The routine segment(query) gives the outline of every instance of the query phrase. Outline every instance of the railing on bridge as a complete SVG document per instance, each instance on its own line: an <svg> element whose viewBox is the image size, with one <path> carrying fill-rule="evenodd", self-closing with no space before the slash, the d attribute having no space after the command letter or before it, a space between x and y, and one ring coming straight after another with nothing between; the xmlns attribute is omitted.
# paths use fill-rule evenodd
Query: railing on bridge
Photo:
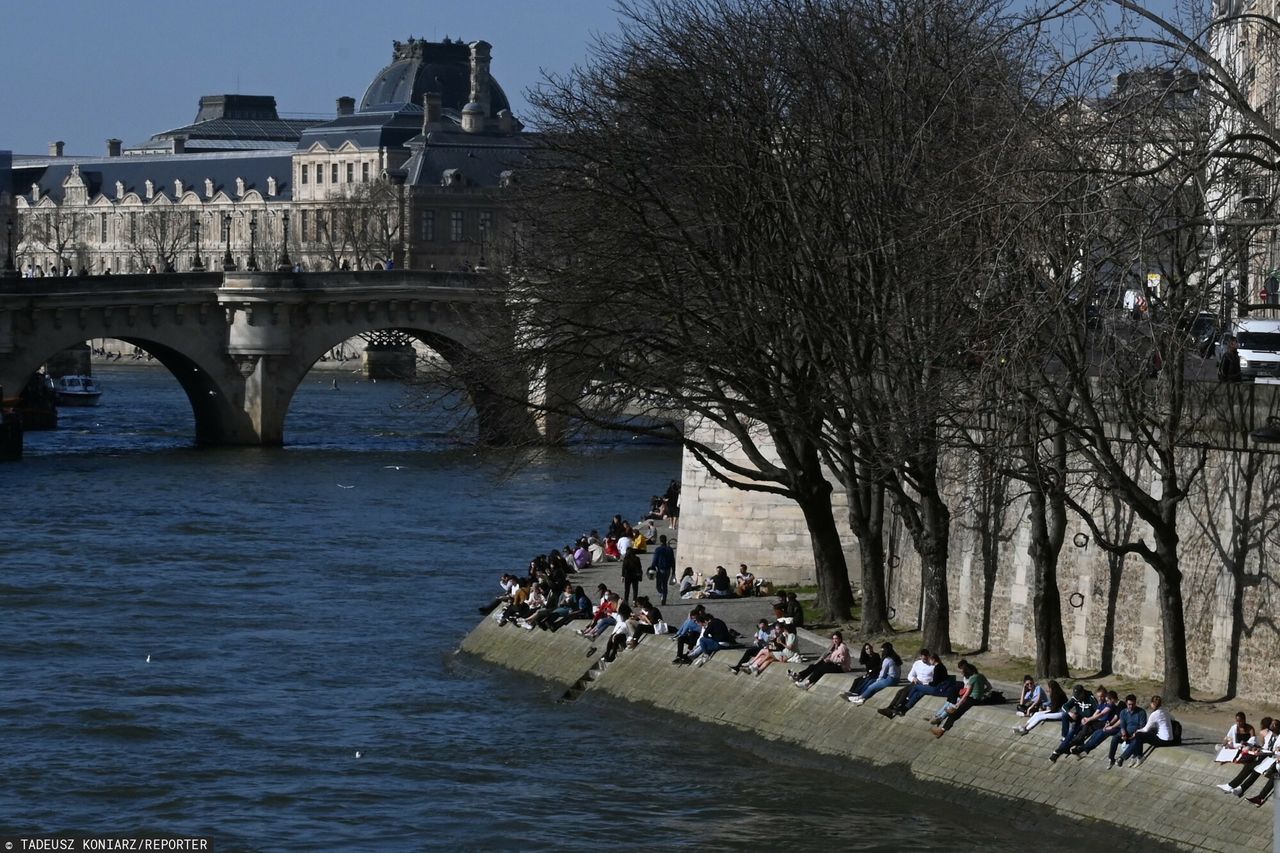
<svg viewBox="0 0 1280 853"><path fill-rule="evenodd" d="M313 290L397 288L421 286L477 290L501 288L501 282L495 277L480 272L395 270L385 271L266 272L234 272L122 274L36 278L0 277L0 295L26 296L61 295L94 291L135 292L166 292L247 288Z"/></svg>

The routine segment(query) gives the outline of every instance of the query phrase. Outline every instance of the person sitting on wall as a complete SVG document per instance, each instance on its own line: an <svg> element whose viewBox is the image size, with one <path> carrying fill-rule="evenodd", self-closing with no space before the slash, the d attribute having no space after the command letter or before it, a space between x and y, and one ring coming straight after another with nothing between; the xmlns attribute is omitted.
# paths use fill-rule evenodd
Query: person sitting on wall
<svg viewBox="0 0 1280 853"><path fill-rule="evenodd" d="M518 580L519 586L513 595L510 603L498 614L497 622L501 626L520 617L528 616L532 612L529 605L531 595L538 585L527 578Z"/></svg>
<svg viewBox="0 0 1280 853"><path fill-rule="evenodd" d="M587 640L596 640L609 629L618 623L617 612L622 602L617 594L609 593L608 598L596 611L596 618L588 628L580 632Z"/></svg>
<svg viewBox="0 0 1280 853"><path fill-rule="evenodd" d="M502 594L485 605L478 608L481 614L487 614L494 610L500 604L510 601L518 585L517 577L509 573L503 573L500 580L500 586L502 590Z"/></svg>
<svg viewBox="0 0 1280 853"><path fill-rule="evenodd" d="M787 672L794 684L801 689L809 689L826 674L840 672L849 672L852 668L852 655L840 631L835 631L831 636L831 641L828 649L819 660L797 673Z"/></svg>
<svg viewBox="0 0 1280 853"><path fill-rule="evenodd" d="M601 583L597 587L598 600L590 615L590 624L588 628L593 627L595 623L602 617L612 613L610 606L612 594L605 584ZM587 629L580 629L576 633L584 635Z"/></svg>
<svg viewBox="0 0 1280 853"><path fill-rule="evenodd" d="M621 514L616 514L611 521L607 529L606 538L617 539L623 535L624 528Z"/></svg>
<svg viewBox="0 0 1280 853"><path fill-rule="evenodd" d="M580 571L590 567L592 563L592 556L588 546L587 540L584 538L578 540L573 556L575 567Z"/></svg>
<svg viewBox="0 0 1280 853"><path fill-rule="evenodd" d="M727 667L736 674L753 659L763 651L767 651L778 633L781 626L775 620L775 627L771 627L767 619L759 619L750 644L746 649L738 662Z"/></svg>
<svg viewBox="0 0 1280 853"><path fill-rule="evenodd" d="M1048 704L1048 695L1044 688L1036 682L1032 675L1028 674L1023 677L1019 701L1015 708L1015 713L1019 716L1028 717L1046 708Z"/></svg>
<svg viewBox="0 0 1280 853"><path fill-rule="evenodd" d="M553 611L550 618L540 623L538 627L543 627L553 632L574 620L591 618L593 610L592 603L582 586L574 586L571 602L563 603Z"/></svg>
<svg viewBox="0 0 1280 853"><path fill-rule="evenodd" d="M1092 724L1087 725L1088 732L1077 737L1077 743L1070 751L1080 759L1090 753L1108 738L1115 739L1115 734L1122 724L1121 714L1127 709L1127 704L1121 702L1116 691L1107 691L1105 703L1099 706L1099 710L1094 716L1100 718ZM1104 705L1109 713L1101 715Z"/></svg>
<svg viewBox="0 0 1280 853"><path fill-rule="evenodd" d="M1273 719L1266 729L1258 751L1258 760L1249 767L1250 775L1236 783L1231 793L1241 796L1260 776L1266 778L1266 783L1258 795L1248 798L1248 802L1260 807L1267 799L1272 792L1280 765L1276 761L1277 753L1280 753L1280 719Z"/></svg>
<svg viewBox="0 0 1280 853"><path fill-rule="evenodd" d="M665 635L668 631L668 627L663 618L661 611L651 601L646 595L637 599L638 635L655 634Z"/></svg>
<svg viewBox="0 0 1280 853"><path fill-rule="evenodd" d="M792 620L794 625L798 628L804 628L804 613L803 606L799 601L795 592L791 591L786 593L787 600L785 610L785 615Z"/></svg>
<svg viewBox="0 0 1280 853"><path fill-rule="evenodd" d="M639 620L631 607L624 602L619 606L616 616L616 623L606 645L605 653L601 658L606 662L613 662L616 658L617 653L625 647L634 647L637 641ZM594 652L594 648L588 651L588 656Z"/></svg>
<svg viewBox="0 0 1280 853"><path fill-rule="evenodd" d="M573 585L566 582L561 586L561 591L553 601L550 596L543 606L531 613L528 617L517 619L517 624L521 627L531 631L538 627L545 627L547 622L552 619L557 610L563 610L567 613L572 607L574 599Z"/></svg>
<svg viewBox="0 0 1280 853"><path fill-rule="evenodd" d="M1117 767L1123 767L1127 761L1133 760L1133 766L1140 765L1145 758L1144 749L1148 744L1154 748L1173 745L1175 741L1174 721L1170 714L1162 708L1162 696L1154 695L1150 698L1148 718L1146 724L1136 732L1117 762Z"/></svg>
<svg viewBox="0 0 1280 853"><path fill-rule="evenodd" d="M1061 737L1059 746L1050 756L1051 762L1055 762L1060 755L1059 749L1065 752L1064 744L1069 746L1082 725L1084 718L1094 713L1096 706L1093 696L1083 685L1078 684L1073 687L1072 696L1063 707L1063 715L1061 719Z"/></svg>
<svg viewBox="0 0 1280 853"><path fill-rule="evenodd" d="M1044 710L1034 713L1024 724L1013 727L1016 734L1025 735L1041 723L1052 720L1061 720L1064 715L1063 709L1069 700L1064 690L1056 680L1049 680L1047 694L1047 706Z"/></svg>
<svg viewBox="0 0 1280 853"><path fill-rule="evenodd" d="M734 645L733 637L726 623L704 610L698 618L701 630L697 643L682 659L678 658L672 663L703 665L719 650Z"/></svg>
<svg viewBox="0 0 1280 853"><path fill-rule="evenodd" d="M860 705L877 693L886 688L896 685L900 677L900 670L902 661L890 642L884 642L880 648L880 652L882 663L876 679L865 685L858 695L844 697L852 704L856 706Z"/></svg>
<svg viewBox="0 0 1280 853"><path fill-rule="evenodd" d="M906 704L913 688L919 684L932 685L935 667L931 660L931 653L926 647L919 650L918 659L914 662L907 676L907 684L899 690L886 708L878 709L877 713L891 719L899 713L897 709Z"/></svg>
<svg viewBox="0 0 1280 853"><path fill-rule="evenodd" d="M597 532L593 530L587 540L587 547L591 557L591 561L592 565L604 562L606 557L604 547L604 542L599 536Z"/></svg>
<svg viewBox="0 0 1280 853"><path fill-rule="evenodd" d="M634 529L632 538L631 549L637 553L646 553L649 544L651 540L645 534L642 530Z"/></svg>
<svg viewBox="0 0 1280 853"><path fill-rule="evenodd" d="M741 563L737 574L734 579L734 586L737 596L742 597L750 597L755 595L755 577L746 564Z"/></svg>
<svg viewBox="0 0 1280 853"><path fill-rule="evenodd" d="M1222 740L1222 747L1241 749L1247 746L1255 746L1257 742L1257 734L1253 726L1248 724L1246 714L1242 712L1236 712L1232 726L1227 731Z"/></svg>
<svg viewBox="0 0 1280 853"><path fill-rule="evenodd" d="M936 653L929 653L929 663L933 669L930 683L915 683L904 689L909 691L904 698L896 698L889 708L879 710L878 713L888 717L903 716L925 696L941 696L946 697L959 692L960 688L948 672L944 663Z"/></svg>
<svg viewBox="0 0 1280 853"><path fill-rule="evenodd" d="M694 646L701 633L701 624L698 619L705 611L704 605L699 604L692 609L686 619L678 628L675 637L677 645L677 659L685 657L685 649Z"/></svg>
<svg viewBox="0 0 1280 853"><path fill-rule="evenodd" d="M1099 743L1104 736L1100 733L1105 727L1118 713L1119 700L1116 691L1099 687L1096 691L1095 711L1083 720L1080 728L1066 750L1082 759L1086 753L1084 747L1096 735Z"/></svg>
<svg viewBox="0 0 1280 853"><path fill-rule="evenodd" d="M862 645L857 663L863 669L862 673L854 679L848 691L844 691L840 694L844 699L859 695L862 689L878 677L882 664L882 658L871 643L867 642Z"/></svg>
<svg viewBox="0 0 1280 853"><path fill-rule="evenodd" d="M1260 741L1256 735L1240 747L1236 763L1244 766L1230 782L1216 786L1225 792L1241 797L1260 775L1256 768L1267 759L1275 756L1275 736L1271 731L1273 720L1269 717L1262 717L1258 730L1263 734ZM1243 722L1243 713L1237 715L1237 722ZM1264 769L1271 769L1269 763Z"/></svg>
<svg viewBox="0 0 1280 853"><path fill-rule="evenodd" d="M972 707L986 700L992 689L989 681L975 667L966 660L962 660L957 664L965 683L955 705L944 706L941 725L931 729L934 736L940 738Z"/></svg>
<svg viewBox="0 0 1280 853"><path fill-rule="evenodd" d="M779 661L791 662L800 660L798 637L795 627L786 616L779 620L778 631L770 646L758 653L748 665L748 671L754 675L759 675L774 662Z"/></svg>
<svg viewBox="0 0 1280 853"><path fill-rule="evenodd" d="M618 547L617 539L613 537L607 537L603 544L603 556L605 561L619 561L622 557Z"/></svg>

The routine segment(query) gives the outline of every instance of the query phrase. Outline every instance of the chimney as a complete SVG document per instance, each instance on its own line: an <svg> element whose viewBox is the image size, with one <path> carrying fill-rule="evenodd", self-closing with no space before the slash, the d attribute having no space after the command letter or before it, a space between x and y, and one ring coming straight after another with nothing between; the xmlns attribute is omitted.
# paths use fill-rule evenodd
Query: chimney
<svg viewBox="0 0 1280 853"><path fill-rule="evenodd" d="M116 200L122 200L125 194L125 189L124 184L120 181L116 181L115 184Z"/></svg>
<svg viewBox="0 0 1280 853"><path fill-rule="evenodd" d="M277 182L274 176L269 176L267 179L267 194L270 198L276 196L278 192Z"/></svg>
<svg viewBox="0 0 1280 853"><path fill-rule="evenodd" d="M62 141L54 141L49 143L48 150L49 157L63 157L65 143Z"/></svg>
<svg viewBox="0 0 1280 853"><path fill-rule="evenodd" d="M121 156L121 151L122 141L119 139L112 138L106 140L108 157L117 157Z"/></svg>
<svg viewBox="0 0 1280 853"><path fill-rule="evenodd" d="M207 177L204 181L205 198L212 199L214 195L214 185L212 180Z"/></svg>
<svg viewBox="0 0 1280 853"><path fill-rule="evenodd" d="M423 96L424 117L423 122L423 132L426 133L433 126L440 122L442 113L442 98L439 91L427 91Z"/></svg>
<svg viewBox="0 0 1280 853"><path fill-rule="evenodd" d="M187 140L187 137L182 135L176 135L171 138L171 151L175 154L181 154L185 153L185 144Z"/></svg>
<svg viewBox="0 0 1280 853"><path fill-rule="evenodd" d="M175 179L174 185L175 191L175 199L179 199L183 196L185 188L182 179Z"/></svg>
<svg viewBox="0 0 1280 853"><path fill-rule="evenodd" d="M237 198L241 198L245 195L246 187L245 180L241 177L237 177L235 180L236 194Z"/></svg>
<svg viewBox="0 0 1280 853"><path fill-rule="evenodd" d="M41 189L38 183L33 183L31 189L31 193L33 202L38 202L41 197Z"/></svg>
<svg viewBox="0 0 1280 853"><path fill-rule="evenodd" d="M339 117L353 115L355 110L355 99L349 96L343 96L336 99L336 115Z"/></svg>
<svg viewBox="0 0 1280 853"><path fill-rule="evenodd" d="M154 197L154 184L152 180L148 179L144 183L145 189L145 197L149 200Z"/></svg>
<svg viewBox="0 0 1280 853"><path fill-rule="evenodd" d="M482 40L470 44L470 59L471 81L470 102L478 104L482 108L483 116L487 118L490 114L490 92L491 88L490 79L491 44Z"/></svg>

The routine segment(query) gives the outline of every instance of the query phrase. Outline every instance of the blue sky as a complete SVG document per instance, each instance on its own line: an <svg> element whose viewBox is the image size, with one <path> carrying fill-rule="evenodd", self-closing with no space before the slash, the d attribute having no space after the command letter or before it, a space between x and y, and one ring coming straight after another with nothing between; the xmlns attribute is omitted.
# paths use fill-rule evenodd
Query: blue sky
<svg viewBox="0 0 1280 853"><path fill-rule="evenodd" d="M0 149L42 154L51 140L65 140L68 154L103 153L108 136L136 144L154 133L191 122L201 94L274 94L281 113L331 115L338 95L360 97L377 71L390 61L392 40L410 37L484 39L493 44L493 73L512 101L517 117L529 114L523 91L539 82L542 70L565 71L585 58L593 33L615 31L617 20L612 0L259 0L124 0L110 3L93 0L8 0L0 14L6 36L0 50Z"/></svg>

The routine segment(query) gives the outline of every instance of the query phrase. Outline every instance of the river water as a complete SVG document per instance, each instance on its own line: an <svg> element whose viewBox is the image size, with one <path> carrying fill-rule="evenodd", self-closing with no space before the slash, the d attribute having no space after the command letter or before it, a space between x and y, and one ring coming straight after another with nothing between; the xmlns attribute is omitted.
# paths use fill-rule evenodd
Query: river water
<svg viewBox="0 0 1280 853"><path fill-rule="evenodd" d="M5 542L0 625L0 835L79 831L105 834L168 833L214 836L218 850L555 849L606 846L738 849L766 845L802 850L1059 849L948 806L874 788L795 756L759 752L730 733L644 713L592 695L565 705L540 683L459 659L453 653L500 574L620 512L635 517L680 469L677 450L622 442L582 447L519 467L508 454L475 452L456 439L444 407L410 404L401 386L314 373L292 403L285 450L195 450L190 409L177 383L161 367L112 366L95 369L106 390L100 408L62 411L62 430L28 435L26 460L0 467Z"/></svg>

